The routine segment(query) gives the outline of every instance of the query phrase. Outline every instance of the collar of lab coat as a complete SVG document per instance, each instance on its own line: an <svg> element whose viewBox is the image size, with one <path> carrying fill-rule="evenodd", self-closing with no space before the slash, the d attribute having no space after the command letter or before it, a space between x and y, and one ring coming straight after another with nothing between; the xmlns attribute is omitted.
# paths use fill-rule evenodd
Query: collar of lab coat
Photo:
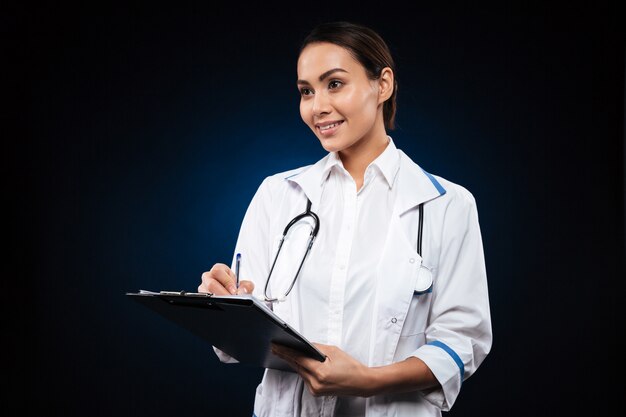
<svg viewBox="0 0 626 417"><path fill-rule="evenodd" d="M445 194L446 190L436 178L421 168L414 162L402 151L398 149L397 151L400 156L400 164L398 176L395 182L399 188L397 198L397 214L400 215L414 207L420 204L431 200ZM326 169L328 161L332 154L328 154L316 163L295 174L290 176L285 179L298 185L303 191L314 207L318 205L320 200L323 186L322 176L329 173Z"/></svg>
<svg viewBox="0 0 626 417"><path fill-rule="evenodd" d="M400 168L398 186L398 201L399 215L422 203L435 199L445 194L446 190L434 176L424 170L417 164L410 159L402 150L397 150L400 154Z"/></svg>

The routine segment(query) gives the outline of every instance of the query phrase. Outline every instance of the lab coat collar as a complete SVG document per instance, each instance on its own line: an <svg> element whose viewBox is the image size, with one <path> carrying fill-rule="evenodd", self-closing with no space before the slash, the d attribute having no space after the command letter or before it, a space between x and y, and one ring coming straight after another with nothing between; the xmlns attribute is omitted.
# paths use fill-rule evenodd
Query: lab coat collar
<svg viewBox="0 0 626 417"><path fill-rule="evenodd" d="M286 177L285 180L297 184L302 189L306 196L311 202L313 207L317 207L320 201L323 184L320 180L325 171L327 176L328 174L324 167L333 162L329 160L333 154L331 152L313 165L311 165L290 176Z"/></svg>
<svg viewBox="0 0 626 417"><path fill-rule="evenodd" d="M398 216L418 205L434 199L445 194L446 190L434 176L424 170L417 164L410 159L402 150L398 150L400 157L400 167L399 172L397 202Z"/></svg>
<svg viewBox="0 0 626 417"><path fill-rule="evenodd" d="M390 137L390 144L386 150L381 156L385 155L385 159L389 158L390 162L393 158L393 153L399 153L399 167L394 169L394 164L390 164L386 161L378 165L388 182L391 177L390 186L395 184L399 187L397 205L399 215L420 204L438 197L446 193L446 191L439 181L416 164L402 151L396 148ZM330 153L316 163L285 179L298 185L315 207L319 204L325 179L329 173L330 168L341 161L335 153ZM386 153L391 150L395 152ZM390 145L394 148L389 149ZM384 170L381 165L385 166Z"/></svg>

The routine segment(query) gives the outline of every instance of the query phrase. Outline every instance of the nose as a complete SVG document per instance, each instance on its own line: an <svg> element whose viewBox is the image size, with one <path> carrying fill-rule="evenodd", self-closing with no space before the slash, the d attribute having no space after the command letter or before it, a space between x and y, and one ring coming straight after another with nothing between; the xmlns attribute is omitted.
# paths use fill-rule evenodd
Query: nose
<svg viewBox="0 0 626 417"><path fill-rule="evenodd" d="M331 109L329 98L325 92L315 94L313 101L313 105L312 109L315 116L319 116L321 115L330 113Z"/></svg>

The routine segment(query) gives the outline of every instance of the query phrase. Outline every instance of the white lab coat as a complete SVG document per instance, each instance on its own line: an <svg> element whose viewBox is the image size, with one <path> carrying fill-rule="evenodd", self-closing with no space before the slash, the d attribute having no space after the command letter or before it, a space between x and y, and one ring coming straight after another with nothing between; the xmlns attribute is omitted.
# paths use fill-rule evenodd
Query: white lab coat
<svg viewBox="0 0 626 417"><path fill-rule="evenodd" d="M378 395L367 399L366 416L436 416L450 409L458 395L463 381L473 374L489 352L492 338L485 263L476 205L472 194L463 187L425 172L399 149L400 163L396 186L401 187L394 208L387 238L377 270L376 299L373 306L369 366L383 366L415 356L427 363L442 387L429 392ZM255 195L243 221L235 253L245 253L245 261L241 267L241 276L255 281L254 295L262 298L266 278L284 227L294 217L304 211L307 196L311 201L314 210L320 199L321 190L320 175L326 161L326 157L313 165L266 178ZM302 381L297 374L266 369L263 382L257 389L254 411L257 417L296 416L299 409L297 392L303 390ZM274 312L297 329L299 324L297 297L287 297L286 301L274 304ZM417 206L424 202L422 258L416 251L418 220ZM431 273L433 277L432 292L415 293L419 275ZM235 361L216 349L221 360L228 363Z"/></svg>

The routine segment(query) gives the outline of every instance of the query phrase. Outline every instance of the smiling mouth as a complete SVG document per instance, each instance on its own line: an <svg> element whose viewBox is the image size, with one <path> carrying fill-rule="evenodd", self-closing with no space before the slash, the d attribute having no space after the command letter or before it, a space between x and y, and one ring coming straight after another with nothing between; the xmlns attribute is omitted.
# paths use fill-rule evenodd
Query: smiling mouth
<svg viewBox="0 0 626 417"><path fill-rule="evenodd" d="M321 134L326 135L334 133L341 124L343 124L344 120L340 120L342 121L339 121L324 125L318 125L316 126L319 130Z"/></svg>
<svg viewBox="0 0 626 417"><path fill-rule="evenodd" d="M319 127L320 131L324 131L340 125L344 121L339 121L325 126L321 126Z"/></svg>

